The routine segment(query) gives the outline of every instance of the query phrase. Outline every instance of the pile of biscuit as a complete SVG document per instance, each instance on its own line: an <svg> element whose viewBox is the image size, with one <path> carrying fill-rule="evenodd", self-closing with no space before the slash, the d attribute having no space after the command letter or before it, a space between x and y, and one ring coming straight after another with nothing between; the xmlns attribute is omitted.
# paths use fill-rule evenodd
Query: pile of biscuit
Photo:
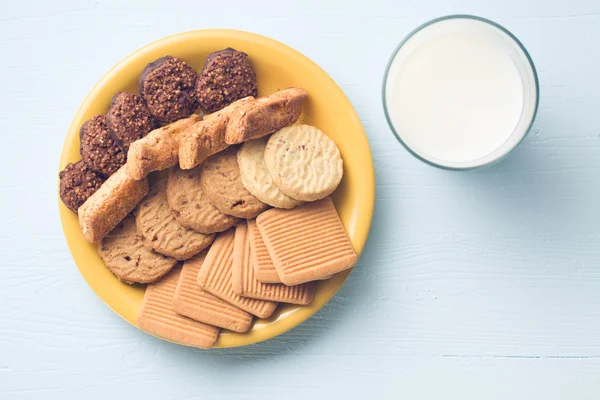
<svg viewBox="0 0 600 400"><path fill-rule="evenodd" d="M357 258L329 195L337 188L343 176L343 162L336 144L316 127L296 124L308 95L303 89L294 86L257 99L256 76L245 53L230 48L210 54L199 74L184 61L168 56L149 64L140 76L139 94L117 93L106 116L97 116L85 122L81 128L81 161L68 165L60 174L60 195L66 206L77 213L84 236L89 242L98 242L98 253L111 272L123 282L148 284L137 324L148 332L172 341L203 348L214 346L221 328L237 332L249 331L254 317L269 318L279 303L308 304L313 300L317 282L353 266Z"/></svg>

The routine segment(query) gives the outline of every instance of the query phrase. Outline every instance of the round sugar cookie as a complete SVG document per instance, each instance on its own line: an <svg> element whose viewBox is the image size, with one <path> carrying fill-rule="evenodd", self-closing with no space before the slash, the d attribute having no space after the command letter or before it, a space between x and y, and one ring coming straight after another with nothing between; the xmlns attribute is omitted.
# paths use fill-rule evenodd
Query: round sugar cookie
<svg viewBox="0 0 600 400"><path fill-rule="evenodd" d="M143 239L144 245L162 254L181 260L189 259L209 246L214 239L215 234L207 235L196 232L183 226L177 222L168 204L167 193L167 179L161 179L153 184L148 195L140 203L135 212L137 229Z"/></svg>
<svg viewBox="0 0 600 400"><path fill-rule="evenodd" d="M343 162L339 150L333 141L317 128L307 125L294 125L282 129L272 135L267 143L264 153L264 163L272 178L274 183L283 193L297 200L314 201L321 199L331 194L337 187L342 179L343 171Z"/></svg>
<svg viewBox="0 0 600 400"><path fill-rule="evenodd" d="M251 194L243 185L237 160L237 148L233 147L229 148L208 158L202 165L202 169L200 181L203 190L211 203L223 213L237 217L250 219L254 218L263 211L267 209L268 205L262 202Z"/></svg>
<svg viewBox="0 0 600 400"><path fill-rule="evenodd" d="M264 137L259 139L249 140L238 150L237 157L242 181L245 188L253 195L261 201L277 208L291 209L303 203L303 202L290 197L285 194L274 184L271 176L264 164L264 151L269 137Z"/></svg>
<svg viewBox="0 0 600 400"><path fill-rule="evenodd" d="M231 227L239 221L238 218L225 214L212 205L204 193L200 184L200 176L202 165L185 171L175 166L170 172L167 185L167 193L168 203L177 221L182 225L195 231L206 234L224 231Z"/></svg>
<svg viewBox="0 0 600 400"><path fill-rule="evenodd" d="M142 237L137 232L135 218L131 215L124 219L121 223L99 242L98 249L99 255L109 270L120 280L127 283L148 283L156 281L172 269L176 264L178 260L158 253L149 249L143 245Z"/></svg>

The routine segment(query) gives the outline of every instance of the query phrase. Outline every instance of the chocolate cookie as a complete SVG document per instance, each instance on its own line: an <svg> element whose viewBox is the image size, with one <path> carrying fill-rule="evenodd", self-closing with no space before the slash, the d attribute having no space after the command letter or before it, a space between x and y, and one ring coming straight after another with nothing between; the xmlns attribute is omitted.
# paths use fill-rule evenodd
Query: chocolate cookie
<svg viewBox="0 0 600 400"><path fill-rule="evenodd" d="M118 279L127 283L148 283L153 282L159 279L172 269L176 265L177 260L173 258L165 256L147 248L143 245L141 235L137 234L135 218L131 215L126 218L106 236L99 242L98 253L105 264Z"/></svg>
<svg viewBox="0 0 600 400"><path fill-rule="evenodd" d="M64 170L59 173L60 183L60 196L62 201L68 208L77 213L79 207L101 186L105 179L100 175L90 169L81 160L75 163L69 163Z"/></svg>
<svg viewBox="0 0 600 400"><path fill-rule="evenodd" d="M107 126L113 138L126 155L131 143L145 136L151 131L159 127L158 121L154 119L143 102L140 96L127 92L119 92L113 96L110 108L106 116Z"/></svg>
<svg viewBox="0 0 600 400"><path fill-rule="evenodd" d="M210 112L215 112L237 100L249 96L257 97L257 84L256 75L249 62L247 54L230 48L223 50L211 53L208 57L198 78L196 85L196 95L200 106Z"/></svg>
<svg viewBox="0 0 600 400"><path fill-rule="evenodd" d="M145 246L165 255L181 260L189 259L203 250L211 244L214 239L215 234L207 235L196 232L183 226L177 222L168 205L166 188L167 184L166 178L153 183L147 197L138 206L135 213L137 230L142 235Z"/></svg>
<svg viewBox="0 0 600 400"><path fill-rule="evenodd" d="M240 175L240 171L237 159L237 147L229 147L229 148L208 158L202 165L202 170L200 179L200 183L203 191L213 205L223 213L240 218L254 218L263 211L267 209L268 205L263 203L251 194L244 186Z"/></svg>
<svg viewBox="0 0 600 400"><path fill-rule="evenodd" d="M167 194L169 206L176 219L181 225L205 234L224 231L237 223L239 219L223 213L210 203L203 191L200 185L200 174L202 166L198 166L189 170L184 170L174 167L170 172L167 187Z"/></svg>
<svg viewBox="0 0 600 400"><path fill-rule="evenodd" d="M197 104L194 89L198 73L189 65L176 57L167 56L158 59L146 66L139 79L139 92L152 116L162 122L172 122L189 116L196 110Z"/></svg>
<svg viewBox="0 0 600 400"><path fill-rule="evenodd" d="M98 115L86 121L82 126L80 130L80 153L85 164L91 169L107 177L111 175L125 163L126 157L109 133L105 115Z"/></svg>

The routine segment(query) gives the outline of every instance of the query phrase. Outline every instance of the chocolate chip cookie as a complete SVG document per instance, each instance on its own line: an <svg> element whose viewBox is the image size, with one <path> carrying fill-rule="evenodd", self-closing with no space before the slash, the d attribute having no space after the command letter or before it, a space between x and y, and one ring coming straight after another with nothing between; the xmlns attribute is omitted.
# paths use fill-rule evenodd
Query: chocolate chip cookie
<svg viewBox="0 0 600 400"><path fill-rule="evenodd" d="M196 232L183 226L177 222L169 207L166 190L167 180L163 179L152 184L149 195L138 205L135 213L137 230L142 235L145 246L165 255L181 260L189 259L203 250L211 244L214 239L215 234L207 235Z"/></svg>
<svg viewBox="0 0 600 400"><path fill-rule="evenodd" d="M200 183L200 174L202 166L198 166L189 170L182 170L176 167L171 170L168 178L167 191L168 202L177 222L184 226L199 232L207 234L224 231L237 223L239 219L223 213L212 205L202 190Z"/></svg>
<svg viewBox="0 0 600 400"><path fill-rule="evenodd" d="M117 278L122 281L128 283L148 283L153 282L159 279L172 269L177 263L176 259L160 254L144 246L142 238L137 232L135 218L131 215L126 218L106 236L99 242L98 253L106 265Z"/></svg>
<svg viewBox="0 0 600 400"><path fill-rule="evenodd" d="M263 203L251 194L243 185L237 158L237 147L229 147L229 148L208 158L202 165L202 170L200 178L200 182L203 191L206 195L211 203L223 213L240 218L254 218L263 211L267 209L268 205Z"/></svg>

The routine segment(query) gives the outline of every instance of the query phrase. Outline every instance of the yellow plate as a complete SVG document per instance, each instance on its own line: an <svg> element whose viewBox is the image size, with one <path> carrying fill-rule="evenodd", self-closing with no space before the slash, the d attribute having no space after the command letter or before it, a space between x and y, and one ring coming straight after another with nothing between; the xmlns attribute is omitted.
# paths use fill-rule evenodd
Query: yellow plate
<svg viewBox="0 0 600 400"><path fill-rule="evenodd" d="M333 139L340 149L344 162L344 178L333 197L336 207L357 253L362 251L370 228L375 198L374 171L368 142L363 128L352 106L341 90L327 74L309 59L293 49L269 38L250 33L228 30L203 30L184 33L165 38L144 47L122 60L98 82L81 105L71 124L64 145L60 162L60 171L70 162L79 161L79 129L83 122L95 115L106 113L112 96L119 91L137 92L139 74L149 62L166 55L176 56L189 63L199 71L209 53L229 46L247 53L257 74L260 96L291 86L301 86L309 92L309 98L301 122L318 127ZM115 312L135 326L145 288L139 284L132 286L119 282L103 264L96 251L96 246L86 242L78 225L77 216L65 207L59 199L60 215L67 243L80 272L97 295ZM345 271L319 284L313 303L307 306L283 305L270 319L256 321L252 329L244 334L223 331L215 347L223 348L247 345L275 337L300 324L320 309L339 289L351 271Z"/></svg>

